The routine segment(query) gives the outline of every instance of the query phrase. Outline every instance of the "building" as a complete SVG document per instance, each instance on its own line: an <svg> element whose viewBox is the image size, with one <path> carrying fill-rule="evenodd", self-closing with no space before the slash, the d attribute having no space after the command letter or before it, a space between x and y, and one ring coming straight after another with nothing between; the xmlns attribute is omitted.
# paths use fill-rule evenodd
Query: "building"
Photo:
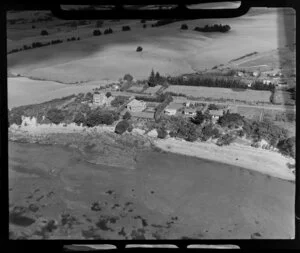
<svg viewBox="0 0 300 253"><path fill-rule="evenodd" d="M110 106L111 101L115 98L113 96L107 97L106 94L102 93L100 93L96 91L93 95L93 105L96 106Z"/></svg>
<svg viewBox="0 0 300 253"><path fill-rule="evenodd" d="M212 117L212 119L217 120L222 116L223 116L223 110L210 110L209 113Z"/></svg>
<svg viewBox="0 0 300 253"><path fill-rule="evenodd" d="M185 115L191 117L192 117L196 116L197 112L196 114L196 109L189 108L185 108L183 112L184 114Z"/></svg>
<svg viewBox="0 0 300 253"><path fill-rule="evenodd" d="M134 99L130 101L126 106L127 109L132 112L142 112L145 108L146 110L146 102L137 100L135 99Z"/></svg>
<svg viewBox="0 0 300 253"><path fill-rule="evenodd" d="M252 74L254 77L258 77L260 74L258 71L254 71Z"/></svg>
<svg viewBox="0 0 300 253"><path fill-rule="evenodd" d="M113 91L119 91L120 90L120 86L118 84L114 84L111 89Z"/></svg>
<svg viewBox="0 0 300 253"><path fill-rule="evenodd" d="M176 103L171 103L165 108L164 113L164 114L169 115L176 115L177 111L181 108L182 108L182 104Z"/></svg>
<svg viewBox="0 0 300 253"><path fill-rule="evenodd" d="M272 81L270 80L264 79L263 82L263 84L267 84L268 85L272 83Z"/></svg>

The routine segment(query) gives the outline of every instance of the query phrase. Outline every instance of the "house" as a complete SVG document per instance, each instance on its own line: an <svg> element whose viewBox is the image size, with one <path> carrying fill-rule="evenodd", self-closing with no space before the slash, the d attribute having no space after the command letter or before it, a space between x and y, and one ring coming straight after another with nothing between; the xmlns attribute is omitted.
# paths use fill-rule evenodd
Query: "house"
<svg viewBox="0 0 300 253"><path fill-rule="evenodd" d="M254 77L258 77L260 74L258 71L254 71L252 74Z"/></svg>
<svg viewBox="0 0 300 253"><path fill-rule="evenodd" d="M172 103L170 104L165 108L164 113L164 114L169 115L176 115L177 111L181 108L182 108L182 104L176 103Z"/></svg>
<svg viewBox="0 0 300 253"><path fill-rule="evenodd" d="M217 120L222 116L223 116L223 110L210 110L209 113L212 117L212 119Z"/></svg>
<svg viewBox="0 0 300 253"><path fill-rule="evenodd" d="M237 76L242 77L244 76L244 73L239 71L238 73L237 71Z"/></svg>
<svg viewBox="0 0 300 253"><path fill-rule="evenodd" d="M104 93L99 93L97 90L93 95L93 105L100 106L102 106L106 104L107 97L106 96Z"/></svg>
<svg viewBox="0 0 300 253"><path fill-rule="evenodd" d="M120 86L118 84L114 84L111 89L113 91L119 91L120 90Z"/></svg>
<svg viewBox="0 0 300 253"><path fill-rule="evenodd" d="M263 82L263 84L267 84L268 85L272 83L272 81L270 80L264 79Z"/></svg>
<svg viewBox="0 0 300 253"><path fill-rule="evenodd" d="M143 111L146 107L146 102L137 100L135 99L134 99L130 101L126 106L127 109L132 112L139 112Z"/></svg>
<svg viewBox="0 0 300 253"><path fill-rule="evenodd" d="M183 112L184 114L185 115L191 117L197 116L195 115L197 114L195 109L189 108L185 108Z"/></svg>

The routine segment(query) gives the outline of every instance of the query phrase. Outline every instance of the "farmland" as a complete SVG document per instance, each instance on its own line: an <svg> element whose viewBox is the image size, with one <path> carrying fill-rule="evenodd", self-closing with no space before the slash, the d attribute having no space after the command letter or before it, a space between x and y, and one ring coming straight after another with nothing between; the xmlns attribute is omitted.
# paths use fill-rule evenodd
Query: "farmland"
<svg viewBox="0 0 300 253"><path fill-rule="evenodd" d="M260 102L269 103L270 101L271 92L269 91L244 90L239 90L239 91L231 89L223 88L198 87L192 86L185 86L175 85L167 88L164 92L170 92L178 94L183 94L187 96L195 97L199 97L199 98L203 97L210 98L218 100L220 99L231 100L237 100L249 102Z"/></svg>

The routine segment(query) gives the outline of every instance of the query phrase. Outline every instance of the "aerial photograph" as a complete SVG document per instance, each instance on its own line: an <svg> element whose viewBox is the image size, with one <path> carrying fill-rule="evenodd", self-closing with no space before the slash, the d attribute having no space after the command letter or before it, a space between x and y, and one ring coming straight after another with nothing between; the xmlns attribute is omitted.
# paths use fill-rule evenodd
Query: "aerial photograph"
<svg viewBox="0 0 300 253"><path fill-rule="evenodd" d="M7 46L9 166L9 239L28 239L153 240L174 239L178 240L207 239L293 239L295 235L295 92L296 83L295 12L292 8L275 8L253 7L245 15L233 18L212 19L148 19L64 20L54 16L50 10L12 10L7 12ZM206 8L235 7L237 2L192 5L188 8ZM67 6L71 9L98 9L97 5ZM153 5L140 5L141 9L158 8Z"/></svg>

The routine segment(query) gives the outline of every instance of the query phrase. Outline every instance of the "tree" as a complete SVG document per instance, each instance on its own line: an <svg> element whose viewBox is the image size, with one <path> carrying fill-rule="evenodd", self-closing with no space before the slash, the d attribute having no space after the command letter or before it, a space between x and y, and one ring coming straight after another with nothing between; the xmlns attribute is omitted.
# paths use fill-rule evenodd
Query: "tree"
<svg viewBox="0 0 300 253"><path fill-rule="evenodd" d="M42 37L43 36L49 35L48 31L46 30L42 30L41 33Z"/></svg>
<svg viewBox="0 0 300 253"><path fill-rule="evenodd" d="M230 113L228 112L219 118L218 123L223 127L230 127L234 128L235 126L240 127L238 126L243 126L244 122L244 117L237 113Z"/></svg>
<svg viewBox="0 0 300 253"><path fill-rule="evenodd" d="M157 133L158 133L157 137L163 139L165 139L167 135L167 132L165 128L163 127L161 127L157 129Z"/></svg>
<svg viewBox="0 0 300 253"><path fill-rule="evenodd" d="M212 125L214 124L209 124L204 127L203 128L201 134L201 139L202 141L206 141L211 138L218 138L220 135L219 130Z"/></svg>
<svg viewBox="0 0 300 253"><path fill-rule="evenodd" d="M199 125L203 123L206 118L204 114L200 111L197 111L196 114L197 115L193 118L191 118L191 122L197 125Z"/></svg>
<svg viewBox="0 0 300 253"><path fill-rule="evenodd" d="M46 114L46 118L50 120L52 123L57 124L61 123L65 118L65 113L61 110L56 108L52 108L48 110Z"/></svg>
<svg viewBox="0 0 300 253"><path fill-rule="evenodd" d="M126 112L123 116L124 121L125 120L129 120L131 118L131 114L127 111Z"/></svg>
<svg viewBox="0 0 300 253"><path fill-rule="evenodd" d="M157 84L155 82L156 80L154 71L153 68L148 79L148 82L150 87L153 87Z"/></svg>
<svg viewBox="0 0 300 253"><path fill-rule="evenodd" d="M116 120L117 120L118 116L116 113L109 111L104 111L98 108L97 108L88 113L86 119L86 124L88 127L92 127L103 124L110 125Z"/></svg>
<svg viewBox="0 0 300 253"><path fill-rule="evenodd" d="M100 36L102 34L100 30L94 30L93 32L93 36Z"/></svg>
<svg viewBox="0 0 300 253"><path fill-rule="evenodd" d="M290 156L294 158L295 158L295 142L296 144L295 136L278 141L277 147L282 154Z"/></svg>
<svg viewBox="0 0 300 253"><path fill-rule="evenodd" d="M136 52L140 52L144 49L140 46L138 46L136 50Z"/></svg>
<svg viewBox="0 0 300 253"><path fill-rule="evenodd" d="M111 92L107 92L106 95L107 99L108 98L112 96L112 93Z"/></svg>
<svg viewBox="0 0 300 253"><path fill-rule="evenodd" d="M8 112L8 116L9 126L13 124L20 125L22 124L22 114L21 110L13 110L12 108L12 110Z"/></svg>
<svg viewBox="0 0 300 253"><path fill-rule="evenodd" d="M209 104L208 109L209 110L218 110L219 109L217 105L213 104Z"/></svg>
<svg viewBox="0 0 300 253"><path fill-rule="evenodd" d="M129 124L127 120L122 120L124 121L120 121L116 126L115 129L115 133L120 134L120 135L124 133L129 127Z"/></svg>
<svg viewBox="0 0 300 253"><path fill-rule="evenodd" d="M186 24L182 24L180 29L183 30L188 30L188 26Z"/></svg>
<svg viewBox="0 0 300 253"><path fill-rule="evenodd" d="M74 118L74 123L78 124L76 125L81 125L81 124L85 125L86 123L86 121L84 115L81 113L77 113Z"/></svg>
<svg viewBox="0 0 300 253"><path fill-rule="evenodd" d="M229 134L224 134L226 135L221 136L218 140L216 144L219 146L228 145L230 145L235 139L235 137Z"/></svg>
<svg viewBox="0 0 300 253"><path fill-rule="evenodd" d="M132 82L133 78L132 75L128 74L125 74L123 78L125 80L128 82Z"/></svg>

